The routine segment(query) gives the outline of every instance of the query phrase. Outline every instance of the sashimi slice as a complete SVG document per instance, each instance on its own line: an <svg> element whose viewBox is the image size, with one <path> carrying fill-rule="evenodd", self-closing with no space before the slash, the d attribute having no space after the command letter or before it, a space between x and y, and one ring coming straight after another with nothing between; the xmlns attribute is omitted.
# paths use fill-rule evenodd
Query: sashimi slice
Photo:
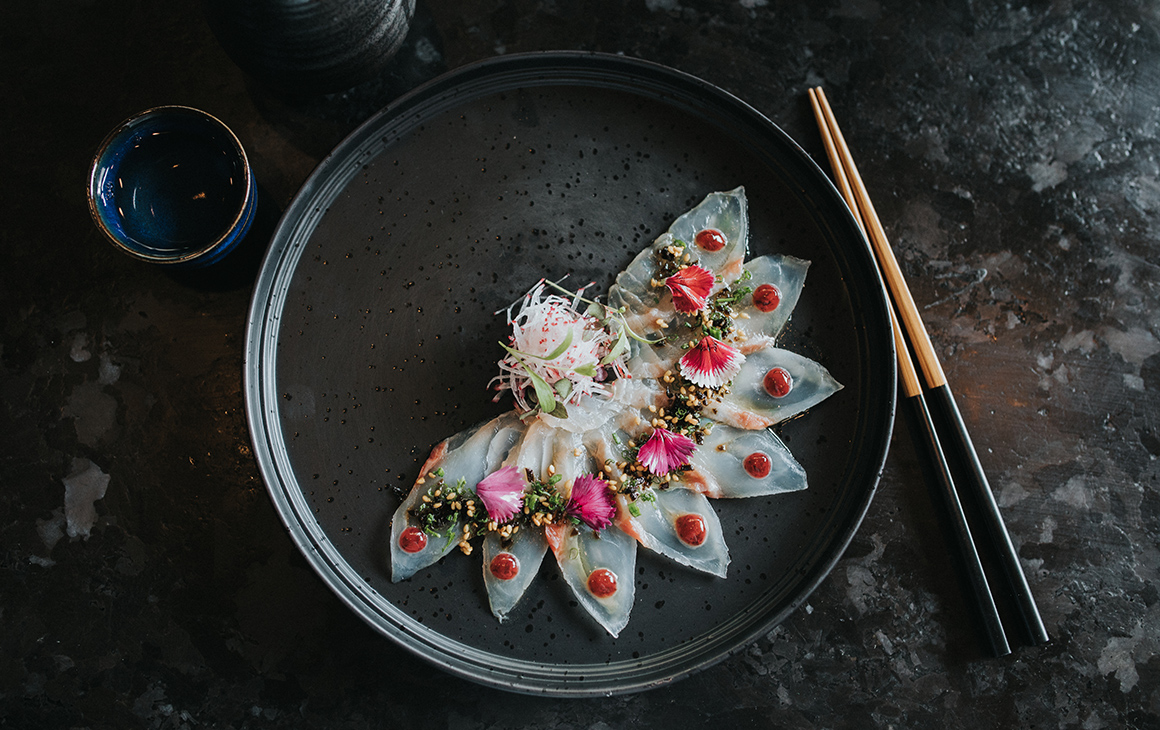
<svg viewBox="0 0 1160 730"><path fill-rule="evenodd" d="M570 403L565 406L568 414L567 418L561 418L540 412L536 417L551 427L561 430L582 433L597 427L603 422L616 415L621 405L609 398L586 395L581 395L576 403Z"/></svg>
<svg viewBox="0 0 1160 730"><path fill-rule="evenodd" d="M749 227L746 198L744 188L740 186L728 192L712 192L694 208L677 218L667 231L675 239L683 241L696 253L697 263L710 270L727 285L738 279L743 270L742 264L748 249L748 235ZM723 234L725 241L724 246L716 251L708 250L696 244L697 233L707 229L715 229Z"/></svg>
<svg viewBox="0 0 1160 730"><path fill-rule="evenodd" d="M739 348L743 354L749 354L774 341L785 326L800 297L810 262L795 257L783 255L769 255L756 258L745 264L745 268L752 274L746 285L755 289L753 293L745 297L737 308L739 316L734 320ZM774 299L763 287L773 287L776 294Z"/></svg>
<svg viewBox="0 0 1160 730"><path fill-rule="evenodd" d="M555 451L557 430L538 419L534 419L527 425L525 433L517 446L513 448L501 466L514 466L523 474L531 472L533 479L539 480L547 477L547 468L551 464Z"/></svg>
<svg viewBox="0 0 1160 730"><path fill-rule="evenodd" d="M510 539L501 538L497 532L489 532L483 543L483 574L492 612L502 623L517 604L538 572L544 556L549 548L542 530L533 528L519 529Z"/></svg>
<svg viewBox="0 0 1160 730"><path fill-rule="evenodd" d="M462 478L467 489L473 489L483 477L499 468L502 461L520 439L525 428L513 411L504 414L484 424L466 430L447 439L436 446L424 464L416 483L408 496L400 505L393 516L390 548L393 582L401 581L439 560L457 545L462 528L460 521L441 526L438 535L427 534L410 513L436 482L429 474L439 469L443 470L442 480L448 488L454 488Z"/></svg>
<svg viewBox="0 0 1160 730"><path fill-rule="evenodd" d="M805 471L778 437L767 429L744 430L717 423L691 458L693 470L684 474L686 483L711 498L744 498L762 496L807 489L807 480Z"/></svg>
<svg viewBox="0 0 1160 730"><path fill-rule="evenodd" d="M822 365L808 358L780 348L768 347L749 355L732 383L730 392L718 402L708 405L702 413L718 422L744 429L762 429L797 415L818 404L843 387ZM771 391L777 391L778 377L788 375L789 389L784 395L773 395Z"/></svg>
<svg viewBox="0 0 1160 730"><path fill-rule="evenodd" d="M625 362L625 367L634 379L639 378L657 379L663 376L666 372L675 370L677 361L685 351L679 342L667 342L656 345L633 340L630 346L630 358Z"/></svg>
<svg viewBox="0 0 1160 730"><path fill-rule="evenodd" d="M730 559L718 517L705 496L698 492L681 486L651 492L652 498L631 499L625 495L618 495L617 526L648 548L687 566L724 578Z"/></svg>
<svg viewBox="0 0 1160 730"><path fill-rule="evenodd" d="M666 232L657 238L652 245L639 253L624 271L619 274L609 291L608 302L615 307L624 306L634 332L642 336L659 330L656 319L669 319L674 311L667 288L653 287L652 282L659 276L655 253L679 241L684 243L690 256L688 263L696 263L710 270L721 282L718 287L727 285L739 278L743 270L743 261L748 248L748 224L747 203L743 186L730 191L710 193L695 207L677 218ZM720 250L709 250L697 244L697 234L706 230L719 231L724 240Z"/></svg>
<svg viewBox="0 0 1160 730"><path fill-rule="evenodd" d="M636 541L613 524L598 533L584 525L556 524L545 527L545 536L556 557L561 573L580 604L611 636L616 637L628 622L634 600L635 582Z"/></svg>

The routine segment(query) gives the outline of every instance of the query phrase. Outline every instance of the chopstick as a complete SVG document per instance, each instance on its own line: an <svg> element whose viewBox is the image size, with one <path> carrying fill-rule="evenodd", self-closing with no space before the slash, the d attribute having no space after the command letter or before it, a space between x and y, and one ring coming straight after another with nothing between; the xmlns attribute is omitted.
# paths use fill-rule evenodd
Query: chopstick
<svg viewBox="0 0 1160 730"><path fill-rule="evenodd" d="M952 521L960 558L966 570L990 649L998 656L1010 651L1000 619L957 489L962 486L983 524L987 544L1000 566L999 577L1015 605L1025 639L1034 646L1050 641L994 496L912 296L822 88L809 89L810 99L837 182L878 262L893 304L892 318L904 391L911 405L922 438L933 463L940 494ZM907 371L914 372L905 338L909 341L923 375L925 389L907 379ZM902 337L899 320L907 338Z"/></svg>
<svg viewBox="0 0 1160 730"><path fill-rule="evenodd" d="M896 317L892 307L890 313L902 387L920 448L925 448L928 465L936 483L932 485L950 522L960 567L965 572L971 598L983 631L987 650L994 656L1008 655L1011 650L982 564L937 434L924 398L921 385ZM839 189L864 236L866 232L855 198L815 90L809 89L810 100L817 118L822 139Z"/></svg>

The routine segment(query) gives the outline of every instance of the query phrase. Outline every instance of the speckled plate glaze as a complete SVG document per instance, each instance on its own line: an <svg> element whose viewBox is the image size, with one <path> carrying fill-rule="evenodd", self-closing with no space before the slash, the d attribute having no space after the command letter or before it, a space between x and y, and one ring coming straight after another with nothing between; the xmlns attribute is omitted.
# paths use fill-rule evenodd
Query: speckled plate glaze
<svg viewBox="0 0 1160 730"><path fill-rule="evenodd" d="M373 627L423 658L474 681L515 691L578 696L637 691L667 683L717 662L770 630L804 600L842 554L870 503L887 451L895 404L894 354L884 291L854 222L825 175L781 130L742 101L702 81L657 65L615 56L546 52L497 58L456 70L403 97L361 126L321 163L283 215L256 285L247 331L246 398L257 460L275 506L307 560L340 598ZM767 498L715 501L732 557L727 580L717 579L640 550L633 617L619 639L612 639L578 607L549 558L512 619L501 625L489 612L479 556L452 555L403 583L390 582L387 541L400 490L410 488L432 444L511 406L493 403L485 385L493 374L506 321L496 314L543 276L606 287L638 251L708 192L745 185L751 210L751 256L780 251L813 261L807 284L782 345L825 363L846 389L778 431L810 476L808 491Z"/></svg>

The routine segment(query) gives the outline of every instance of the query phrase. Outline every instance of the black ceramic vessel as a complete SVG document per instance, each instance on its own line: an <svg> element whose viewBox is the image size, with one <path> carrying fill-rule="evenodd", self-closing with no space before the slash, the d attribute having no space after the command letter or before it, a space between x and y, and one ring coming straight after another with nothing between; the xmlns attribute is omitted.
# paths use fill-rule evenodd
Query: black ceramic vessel
<svg viewBox="0 0 1160 730"><path fill-rule="evenodd" d="M242 4L229 0L204 0L207 19L220 44L235 63L262 84L283 95L308 95L341 91L368 79L385 66L404 41L415 6L414 0L251 0Z"/></svg>

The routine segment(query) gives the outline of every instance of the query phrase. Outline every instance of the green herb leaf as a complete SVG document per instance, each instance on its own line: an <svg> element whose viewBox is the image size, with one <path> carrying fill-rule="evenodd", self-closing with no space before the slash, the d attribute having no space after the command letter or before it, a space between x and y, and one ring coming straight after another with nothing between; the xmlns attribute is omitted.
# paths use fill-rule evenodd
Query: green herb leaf
<svg viewBox="0 0 1160 730"><path fill-rule="evenodd" d="M532 371L525 361L520 357L521 353L500 342L501 347L515 356L523 367L534 387L537 402L542 412L551 413L556 409L556 401L553 388L546 383L542 378Z"/></svg>
<svg viewBox="0 0 1160 730"><path fill-rule="evenodd" d="M563 342L551 353L541 359L550 361L556 359L564 353L572 343L574 330L569 329Z"/></svg>
<svg viewBox="0 0 1160 730"><path fill-rule="evenodd" d="M554 384L554 388L556 392L561 400L566 400L571 393L573 388L571 381L565 378L563 378Z"/></svg>
<svg viewBox="0 0 1160 730"><path fill-rule="evenodd" d="M634 501L628 504L628 510L633 517L640 517L641 513L639 508Z"/></svg>
<svg viewBox="0 0 1160 730"><path fill-rule="evenodd" d="M629 342L625 331L627 327L622 327L619 332L617 340L610 352L600 362L601 365L606 365L611 363L617 359L627 351L629 347Z"/></svg>
<svg viewBox="0 0 1160 730"><path fill-rule="evenodd" d="M588 377L595 377L597 373L596 366L595 364L587 364L574 368L573 372Z"/></svg>
<svg viewBox="0 0 1160 730"><path fill-rule="evenodd" d="M569 415L564 403L562 402L558 402L550 413L554 417L562 419L567 419Z"/></svg>

